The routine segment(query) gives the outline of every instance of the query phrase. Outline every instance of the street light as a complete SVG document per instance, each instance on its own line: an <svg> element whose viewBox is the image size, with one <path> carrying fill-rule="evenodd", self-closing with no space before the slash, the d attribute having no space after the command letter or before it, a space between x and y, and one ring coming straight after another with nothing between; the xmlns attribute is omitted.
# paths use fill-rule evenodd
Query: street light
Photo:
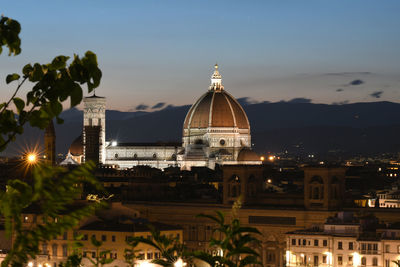
<svg viewBox="0 0 400 267"><path fill-rule="evenodd" d="M183 261L180 257L174 264L174 267L182 267L186 266L186 263L184 262Z"/></svg>
<svg viewBox="0 0 400 267"><path fill-rule="evenodd" d="M37 155L36 153L28 153L26 157L26 160L29 165L33 165L33 164L37 163L38 160Z"/></svg>

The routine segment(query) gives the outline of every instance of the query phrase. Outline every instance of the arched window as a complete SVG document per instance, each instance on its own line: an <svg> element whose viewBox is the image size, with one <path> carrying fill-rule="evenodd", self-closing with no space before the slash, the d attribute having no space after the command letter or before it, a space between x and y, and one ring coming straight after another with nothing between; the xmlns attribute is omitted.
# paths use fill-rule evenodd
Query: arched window
<svg viewBox="0 0 400 267"><path fill-rule="evenodd" d="M319 186L318 188L317 186L313 188L313 199L319 199L320 198L319 195L320 195L319 190Z"/></svg>
<svg viewBox="0 0 400 267"><path fill-rule="evenodd" d="M377 266L378 264L378 259L379 258L375 257L373 259L373 266Z"/></svg>
<svg viewBox="0 0 400 267"><path fill-rule="evenodd" d="M361 265L365 266L366 264L366 257L362 257L361 260Z"/></svg>

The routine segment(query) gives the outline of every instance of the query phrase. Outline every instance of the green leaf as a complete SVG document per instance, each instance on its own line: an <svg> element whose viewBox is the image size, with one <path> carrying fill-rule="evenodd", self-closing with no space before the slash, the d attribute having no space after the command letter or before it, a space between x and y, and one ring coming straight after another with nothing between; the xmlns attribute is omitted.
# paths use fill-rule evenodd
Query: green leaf
<svg viewBox="0 0 400 267"><path fill-rule="evenodd" d="M24 108L25 107L25 103L22 99L15 97L13 100L13 102L16 107L18 111L18 113L22 113L21 112Z"/></svg>
<svg viewBox="0 0 400 267"><path fill-rule="evenodd" d="M83 97L83 95L82 88L77 84L76 84L72 87L71 92L70 98L71 100L71 107L73 107L79 104L81 101Z"/></svg>
<svg viewBox="0 0 400 267"><path fill-rule="evenodd" d="M15 73L7 75L6 79L6 83L8 84L13 81L18 80L20 77L21 76Z"/></svg>
<svg viewBox="0 0 400 267"><path fill-rule="evenodd" d="M25 76L29 76L32 71L33 71L33 68L31 64L28 64L24 66L22 72L24 75Z"/></svg>
<svg viewBox="0 0 400 267"><path fill-rule="evenodd" d="M35 63L33 69L33 70L30 75L29 80L33 82L35 82L41 80L44 74L43 70L41 65L37 63Z"/></svg>
<svg viewBox="0 0 400 267"><path fill-rule="evenodd" d="M69 57L61 55L56 57L55 57L52 62L50 66L49 67L50 70L57 70L62 69L66 67L66 63L69 58Z"/></svg>

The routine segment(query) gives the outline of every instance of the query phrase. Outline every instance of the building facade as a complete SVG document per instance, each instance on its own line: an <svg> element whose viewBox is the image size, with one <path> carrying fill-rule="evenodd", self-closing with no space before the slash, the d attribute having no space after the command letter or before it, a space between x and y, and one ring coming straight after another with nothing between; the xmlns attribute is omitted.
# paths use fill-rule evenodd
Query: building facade
<svg viewBox="0 0 400 267"><path fill-rule="evenodd" d="M106 99L95 95L84 98L84 111L82 144L78 144L79 138L71 145L68 155L69 159L63 163L75 162L79 163L89 159L99 163L113 166L120 169L125 169L140 165L146 165L162 169L173 166L177 166L188 171L193 167L206 167L214 169L216 164L224 165L241 164L261 164L259 157L251 149L250 125L246 114L241 106L235 98L225 91L217 64L211 78L211 84L207 92L200 97L191 107L183 123L183 134L182 143L120 143L116 140L106 141L105 120ZM82 149L76 148L82 145Z"/></svg>
<svg viewBox="0 0 400 267"><path fill-rule="evenodd" d="M323 267L360 266L398 267L397 263L400 259L400 242L399 229L384 226L374 225L369 228L369 224L376 222L371 218L363 218L359 219L353 218L352 213L341 212L336 218L329 218L322 228L317 227L289 232L286 235L286 266L319 266Z"/></svg>

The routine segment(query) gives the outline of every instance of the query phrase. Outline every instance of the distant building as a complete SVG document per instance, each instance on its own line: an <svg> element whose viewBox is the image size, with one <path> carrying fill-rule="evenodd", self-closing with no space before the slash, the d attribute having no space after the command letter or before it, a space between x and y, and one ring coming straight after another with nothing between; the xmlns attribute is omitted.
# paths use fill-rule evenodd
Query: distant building
<svg viewBox="0 0 400 267"><path fill-rule="evenodd" d="M123 143L116 140L105 141L105 121L106 99L95 95L84 98L83 137L77 138L72 144L68 153L69 163L73 161L80 163L90 159L96 162L124 169L139 165L146 165L162 169L172 166L177 166L188 171L192 167L206 167L214 169L216 164L224 165L245 164L261 164L261 160L251 149L250 125L246 113L236 99L224 90L221 76L218 69L218 65L215 65L215 69L211 79L211 84L208 91L195 102L187 114L183 126L183 143Z"/></svg>
<svg viewBox="0 0 400 267"><path fill-rule="evenodd" d="M328 266L338 267L345 266L369 266L396 267L398 265L392 262L400 260L400 230L395 226L384 226L377 224L377 220L373 216L368 217L354 218L352 213L346 212L340 212L337 217L328 218L322 228L317 227L289 232L286 235L286 266L319 266L323 267Z"/></svg>
<svg viewBox="0 0 400 267"><path fill-rule="evenodd" d="M139 237L150 238L151 234L148 225L152 225L164 235L177 238L183 243L183 231L181 227L157 222L152 222L141 218L137 211L122 206L115 202L110 209L101 211L95 216L88 218L84 221L75 229L69 230L47 242L40 243L39 248L39 252L36 258L29 260L32 266L58 266L61 262L65 262L72 253L74 248L73 243L77 235L82 235L81 241L82 247L77 251L83 257L81 266L93 266L89 259L95 260L97 253L104 251L110 251L102 257L109 259L114 259L112 263L104 266L117 266L122 267L129 266L125 261L125 249L130 249L126 241L130 237ZM142 258L135 263L139 265L150 266L157 266L150 263L153 259L160 258L160 252L152 247L141 242L135 249L136 255ZM45 219L40 213L27 211L23 215L23 225L28 228L42 223ZM4 248L10 248L11 242L1 242L5 241L0 237L0 263L7 254L1 255ZM98 252L96 248L91 242L91 238L101 241L102 245Z"/></svg>

